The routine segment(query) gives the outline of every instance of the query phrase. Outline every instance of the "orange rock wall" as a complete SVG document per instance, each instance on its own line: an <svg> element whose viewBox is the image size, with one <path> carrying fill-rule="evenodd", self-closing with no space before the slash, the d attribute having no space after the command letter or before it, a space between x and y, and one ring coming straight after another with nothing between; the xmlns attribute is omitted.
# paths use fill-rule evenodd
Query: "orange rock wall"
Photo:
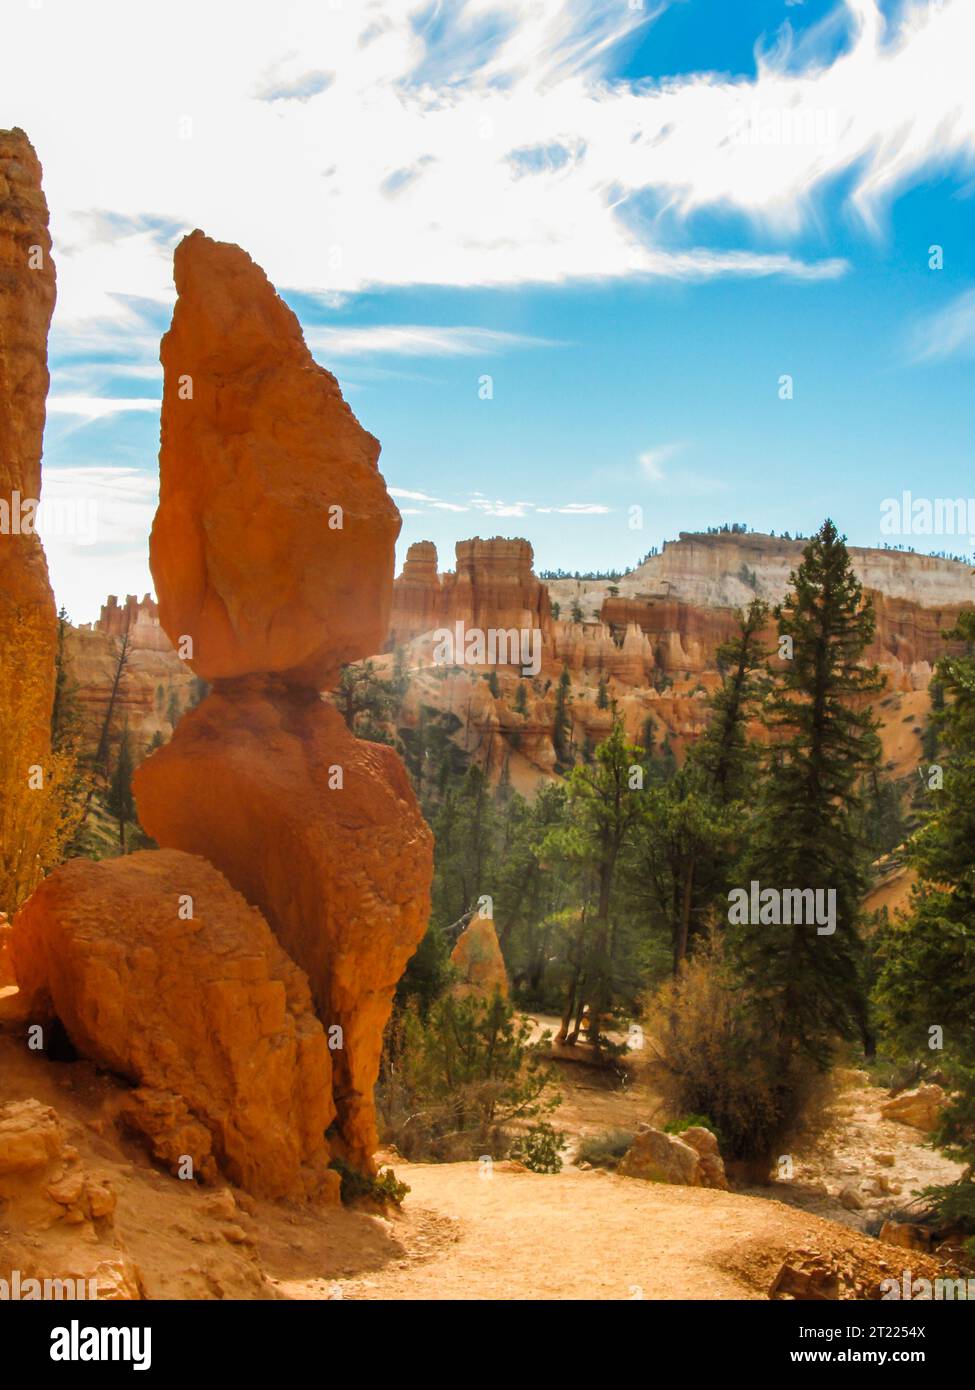
<svg viewBox="0 0 975 1390"><path fill-rule="evenodd" d="M45 764L50 745L50 721L54 692L57 619L43 548L33 529L33 517L41 492L41 455L48 386L47 335L57 293L46 202L41 186L41 167L26 135L17 129L0 132L0 669L3 685L0 697L0 796L6 799L4 824L19 844L3 846L5 855L35 855L37 846L29 844L31 817L21 799L38 794L28 789L28 769ZM16 905L0 902L0 909Z"/></svg>

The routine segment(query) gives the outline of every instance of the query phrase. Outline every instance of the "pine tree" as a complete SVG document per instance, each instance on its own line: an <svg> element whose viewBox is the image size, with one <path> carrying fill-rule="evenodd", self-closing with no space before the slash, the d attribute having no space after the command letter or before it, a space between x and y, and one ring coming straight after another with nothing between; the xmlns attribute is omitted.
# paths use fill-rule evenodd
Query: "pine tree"
<svg viewBox="0 0 975 1390"><path fill-rule="evenodd" d="M719 646L716 656L717 667L722 676L722 684L711 698L709 722L704 735L692 753L692 760L705 774L709 789L720 803L725 804L751 794L757 769L757 751L749 739L747 727L766 688L762 630L768 618L768 606L756 598L739 617L740 629L735 637Z"/></svg>
<svg viewBox="0 0 975 1390"><path fill-rule="evenodd" d="M782 666L765 707L772 749L768 774L743 866L742 885L757 880L762 887L835 892L835 930L821 934L816 924L771 925L752 922L741 928L737 943L742 979L761 1015L786 1088L790 1065L798 1055L827 1066L836 1038L860 1038L869 1051L872 1043L861 978L861 946L857 930L859 905L867 880L868 857L861 836L862 819L859 790L864 775L880 757L876 722L862 698L884 687L876 667L865 666L863 656L874 634L875 616L853 571L845 543L829 519L803 550L803 562L789 580L793 591L776 611Z"/></svg>
<svg viewBox="0 0 975 1390"><path fill-rule="evenodd" d="M633 769L639 769L641 749L627 742L621 721L616 723L610 736L595 751L593 765L574 767L568 778L569 824L548 837L544 852L581 868L590 881L592 903L587 946L580 968L570 984L560 1037L564 1041L575 1041L583 1007L587 1007L590 1023L589 1039L598 1052L600 1045L600 1018L612 1003L614 942L613 895L619 861L639 815L643 779L634 780ZM573 1012L577 1020L575 1031L569 1032Z"/></svg>
<svg viewBox="0 0 975 1390"><path fill-rule="evenodd" d="M127 824L135 820L135 804L131 786L134 764L131 738L127 720L120 737L115 765L110 781L107 798L107 806L118 822L120 852L124 854L126 849L125 829Z"/></svg>
<svg viewBox="0 0 975 1390"><path fill-rule="evenodd" d="M557 765L564 766L571 762L571 731L572 727L569 709L571 702L571 679L568 668L564 665L556 691L553 742Z"/></svg>
<svg viewBox="0 0 975 1390"><path fill-rule="evenodd" d="M67 613L62 605L58 613L58 633L55 657L55 689L51 720L51 746L53 751L59 751L69 743L76 741L80 734L81 716L78 700L78 683L71 678L66 660L65 643L69 622Z"/></svg>
<svg viewBox="0 0 975 1390"><path fill-rule="evenodd" d="M520 681L517 687L514 702L514 708L515 712L523 716L527 716L528 711L527 698L527 687L524 681Z"/></svg>
<svg viewBox="0 0 975 1390"><path fill-rule="evenodd" d="M943 786L929 792L924 822L909 844L907 857L919 876L908 919L889 926L882 947L883 962L878 992L882 1018L902 1054L915 1059L927 1055L949 1079L951 1095L935 1139L949 1156L967 1166L959 1183L932 1192L945 1219L962 1221L968 1231L975 1231L975 1014L971 1005L975 992L975 611L962 612L956 628L945 636L968 644L966 653L942 658L936 670L942 688L935 720L943 749Z"/></svg>
<svg viewBox="0 0 975 1390"><path fill-rule="evenodd" d="M127 667L129 655L129 634L127 629L122 635L118 645L115 670L112 685L95 756L95 764L104 772L107 767L110 748L111 728L122 678Z"/></svg>

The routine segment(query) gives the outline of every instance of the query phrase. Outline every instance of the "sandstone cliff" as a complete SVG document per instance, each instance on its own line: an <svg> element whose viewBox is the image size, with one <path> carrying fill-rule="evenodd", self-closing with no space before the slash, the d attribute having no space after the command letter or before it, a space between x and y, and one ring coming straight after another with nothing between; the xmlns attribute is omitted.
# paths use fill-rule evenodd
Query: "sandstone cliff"
<svg viewBox="0 0 975 1390"><path fill-rule="evenodd" d="M571 676L570 735L578 750L594 746L611 727L613 705L632 739L668 747L679 758L706 726L706 697L718 682L717 648L736 633L738 610L758 594L772 604L785 596L790 574L800 562L804 542L752 534L685 535L615 582L562 579L542 582L534 577L529 543L498 538L457 543L455 572L438 573L436 549L430 541L412 544L394 588L390 645L404 648L412 682L399 717L408 728L416 725L422 705L446 711L461 721L456 740L495 778L506 775L519 790L530 792L540 777L554 775L556 760L553 739L555 684L564 668ZM888 688L878 703L887 770L897 777L911 772L921 757L920 737L928 709L927 688L934 664L948 647L942 635L975 598L970 567L957 562L900 551L853 549L850 554L876 611L878 631L867 657L883 668ZM527 680L514 664L436 667L437 649L432 630L461 622L468 628L525 629L537 634L542 659L538 677ZM493 669L496 696L482 679ZM764 636L772 646L775 625L770 621Z"/></svg>
<svg viewBox="0 0 975 1390"><path fill-rule="evenodd" d="M0 908L12 908L38 878L37 859L42 833L39 805L42 789L28 787L31 770L46 766L50 747L50 723L55 678L56 616L43 548L33 529L41 488L41 456L48 384L47 335L55 300L55 276L46 202L41 187L41 168L31 144L21 130L0 131L0 669L3 673L0 712L0 797L3 803L0 842Z"/></svg>

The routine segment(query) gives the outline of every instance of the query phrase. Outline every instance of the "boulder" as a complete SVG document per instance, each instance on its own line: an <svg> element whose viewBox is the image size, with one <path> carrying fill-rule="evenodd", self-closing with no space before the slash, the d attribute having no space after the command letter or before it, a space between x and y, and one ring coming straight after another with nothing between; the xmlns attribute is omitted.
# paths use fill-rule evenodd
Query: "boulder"
<svg viewBox="0 0 975 1390"><path fill-rule="evenodd" d="M703 1186L729 1191L730 1187L716 1137L711 1130L701 1126L693 1126L681 1131L680 1139L695 1150L699 1156L702 1181Z"/></svg>
<svg viewBox="0 0 975 1390"><path fill-rule="evenodd" d="M141 823L159 844L204 854L265 917L289 955L307 972L319 1016L329 1035L338 1139L349 1161L367 1169L377 1146L373 1098L385 1028L398 979L423 936L429 912L432 841L398 755L386 746L354 739L337 711L313 693L275 687L256 679L227 693L215 692L182 719L172 742L140 765L133 782Z"/></svg>
<svg viewBox="0 0 975 1390"><path fill-rule="evenodd" d="M926 1132L931 1132L937 1127L946 1099L945 1093L939 1085L930 1083L904 1092L881 1105L880 1114L883 1119L895 1121Z"/></svg>
<svg viewBox="0 0 975 1390"><path fill-rule="evenodd" d="M695 1148L678 1137L653 1128L646 1128L637 1135L632 1145L621 1161L618 1169L619 1175L651 1181L698 1187L705 1186L700 1155Z"/></svg>
<svg viewBox="0 0 975 1390"><path fill-rule="evenodd" d="M452 990L458 997L473 996L490 999L498 990L505 999L508 994L508 979L493 920L475 916L459 937L451 953L450 959L459 976Z"/></svg>
<svg viewBox="0 0 975 1390"><path fill-rule="evenodd" d="M191 667L208 681L259 672L283 673L293 683L324 689L335 683L341 665L379 651L385 639L392 593L394 543L402 523L377 467L380 443L359 425L332 375L313 361L294 313L280 300L264 273L243 250L194 231L175 250L174 274L178 296L171 326L161 344L164 384L161 420L160 501L151 534L150 559L159 598L159 619L177 650L192 638Z"/></svg>
<svg viewBox="0 0 975 1390"><path fill-rule="evenodd" d="M264 920L204 859L170 850L140 852L105 862L72 859L48 875L14 921L13 954L27 1016L42 1025L58 1018L77 1050L88 1058L148 1090L174 1094L186 1103L179 1121L194 1120L209 1131L215 1160L235 1183L267 1198L317 1195L329 1187L324 1132L332 1118L329 1054L323 1030L313 1014L306 977L282 951Z"/></svg>

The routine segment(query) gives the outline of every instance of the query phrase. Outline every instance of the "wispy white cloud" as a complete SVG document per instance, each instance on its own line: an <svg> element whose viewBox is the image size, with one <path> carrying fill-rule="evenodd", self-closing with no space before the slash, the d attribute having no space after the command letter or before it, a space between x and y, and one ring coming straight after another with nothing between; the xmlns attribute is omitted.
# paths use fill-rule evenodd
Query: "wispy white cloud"
<svg viewBox="0 0 975 1390"><path fill-rule="evenodd" d="M586 515L605 514L613 510L606 505L587 502L554 503L542 504L524 500L507 501L500 499L492 499L479 492L471 492L466 505L435 498L423 493L397 487L390 487L389 491L394 498L403 498L422 501L435 510L462 513L473 510L484 516L510 519L558 513L569 515ZM405 514L416 515L425 514L425 509L421 507L413 509L401 509Z"/></svg>
<svg viewBox="0 0 975 1390"><path fill-rule="evenodd" d="M669 493L679 496L699 496L724 491L727 485L723 480L704 475L683 465L673 468L664 466L686 448L684 442L669 442L644 451L638 456L639 475L642 481L655 488L665 488Z"/></svg>
<svg viewBox="0 0 975 1390"><path fill-rule="evenodd" d="M916 362L939 361L956 355L969 354L975 351L975 287L960 294L945 307L919 321L911 331L908 348L911 359Z"/></svg>
<svg viewBox="0 0 975 1390"><path fill-rule="evenodd" d="M403 498L403 499L427 502L432 502L438 500L426 493L421 491L412 490L394 486L388 486L387 490L394 499Z"/></svg>
<svg viewBox="0 0 975 1390"><path fill-rule="evenodd" d="M664 480L663 464L680 451L683 446L681 443L673 442L656 446L642 452L639 456L638 461L644 477L650 482L658 482Z"/></svg>
<svg viewBox="0 0 975 1390"><path fill-rule="evenodd" d="M443 356L479 356L499 354L513 349L563 346L558 342L520 334L475 327L419 325L376 325L361 327L313 327L306 330L305 336L310 349L327 360L375 354L430 357Z"/></svg>
<svg viewBox="0 0 975 1390"><path fill-rule="evenodd" d="M7 6L0 62L0 122L27 127L43 159L59 267L58 321L137 328L136 304L171 302L171 250L179 234L196 226L246 247L278 285L335 297L372 286L556 284L575 279L739 275L836 276L845 268L841 260L807 261L786 243L816 214L815 195L847 174L849 203L867 225L877 226L889 199L926 169L970 168L975 159L975 92L970 71L975 9L970 0L908 1L886 22L877 0L838 0L852 37L836 52L815 27L796 40L787 24L750 79L691 73L653 84L613 79L619 44L665 8L572 0L472 0L438 8L435 26L418 0L368 0L340 6L297 0L277 10L273 27L258 22L255 0L169 0L164 23L153 23L151 61L132 61L143 37L147 11L124 0L90 0L86 5ZM685 220L702 208L739 211L763 226L762 249L697 244ZM667 237L643 203L666 215Z"/></svg>
<svg viewBox="0 0 975 1390"><path fill-rule="evenodd" d="M47 408L49 413L79 417L91 421L126 412L159 412L162 403L159 399L145 398L111 398L77 395L53 395L48 397Z"/></svg>

